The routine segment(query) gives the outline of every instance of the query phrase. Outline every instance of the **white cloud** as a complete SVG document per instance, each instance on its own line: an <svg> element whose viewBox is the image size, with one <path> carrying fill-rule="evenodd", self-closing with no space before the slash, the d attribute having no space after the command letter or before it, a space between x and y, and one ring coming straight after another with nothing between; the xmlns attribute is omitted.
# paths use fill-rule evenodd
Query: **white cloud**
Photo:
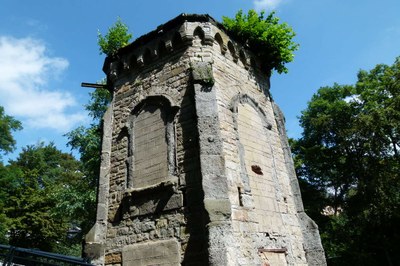
<svg viewBox="0 0 400 266"><path fill-rule="evenodd" d="M12 37L0 36L0 105L4 106L7 114L11 115L22 121L25 126L28 125L37 128L49 128L64 132L70 130L76 123L84 120L84 114L72 114L68 113L68 109L77 105L75 98L68 92L53 90L49 89L49 83L66 70L69 64L66 59L58 57L51 57L47 55L45 43L32 38L27 38L17 39Z"/></svg>
<svg viewBox="0 0 400 266"><path fill-rule="evenodd" d="M283 1L281 0L254 0L253 2L256 10L258 11L265 10L271 10L276 9L278 5Z"/></svg>

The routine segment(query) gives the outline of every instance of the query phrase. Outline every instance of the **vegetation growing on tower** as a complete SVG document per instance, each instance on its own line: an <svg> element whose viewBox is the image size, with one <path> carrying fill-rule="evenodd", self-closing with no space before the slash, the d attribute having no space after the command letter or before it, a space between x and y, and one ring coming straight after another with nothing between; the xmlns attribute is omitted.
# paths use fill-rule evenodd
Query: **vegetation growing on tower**
<svg viewBox="0 0 400 266"><path fill-rule="evenodd" d="M245 43L251 50L256 51L257 55L263 63L263 68L267 70L269 73L275 70L279 73L287 73L288 71L286 64L294 60L294 52L298 49L299 45L293 41L295 33L289 25L285 23L279 23L279 18L275 17L275 12L271 12L266 18L263 10L259 15L255 10L250 10L246 16L241 9L236 15L234 19L226 17L223 17L223 24L231 34L243 43Z"/></svg>
<svg viewBox="0 0 400 266"><path fill-rule="evenodd" d="M129 29L127 25L122 22L119 17L116 22L113 26L109 28L107 34L103 36L99 30L98 33L98 42L100 54L105 54L108 56L115 54L119 49L127 45L132 37L132 35L128 31Z"/></svg>

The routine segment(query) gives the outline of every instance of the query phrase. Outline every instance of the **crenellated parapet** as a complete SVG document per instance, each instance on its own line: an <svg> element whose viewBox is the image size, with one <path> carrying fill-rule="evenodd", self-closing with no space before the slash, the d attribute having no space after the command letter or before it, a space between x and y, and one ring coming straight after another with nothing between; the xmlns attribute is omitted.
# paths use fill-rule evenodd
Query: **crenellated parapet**
<svg viewBox="0 0 400 266"><path fill-rule="evenodd" d="M208 15L194 15L182 14L165 24L161 25L155 30L139 38L129 45L119 50L119 52L113 56L106 59L103 69L107 75L108 79L113 81L119 76L125 73L138 72L161 60L165 57L174 53L177 53L193 45L209 46L218 45L221 55L231 58L235 62L239 61L247 70L251 66L255 68L260 67L260 63L257 63L256 56L246 46L239 43L230 37L223 26Z"/></svg>

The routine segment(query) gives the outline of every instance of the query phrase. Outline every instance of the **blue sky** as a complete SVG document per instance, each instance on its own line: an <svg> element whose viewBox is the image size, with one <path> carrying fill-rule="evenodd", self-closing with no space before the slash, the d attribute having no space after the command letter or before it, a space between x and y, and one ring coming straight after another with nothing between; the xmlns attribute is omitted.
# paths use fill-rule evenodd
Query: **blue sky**
<svg viewBox="0 0 400 266"><path fill-rule="evenodd" d="M294 62L288 64L289 74L273 74L271 82L271 93L285 114L289 136L298 138L301 133L297 118L313 94L322 86L328 86L336 82L340 84L350 84L355 82L358 69L370 69L379 63L392 64L397 56L400 56L400 1L396 0L206 0L199 1L189 0L155 0L151 1L105 0L0 0L0 106L4 107L6 112L22 122L24 129L15 134L18 148L14 154L3 156L4 160L16 157L22 147L44 141L54 141L58 148L68 152L71 150L65 146L67 139L62 135L80 125L87 125L90 121L83 107L89 100L88 94L91 89L79 87L81 82L95 82L103 78L102 67L104 56L99 54L97 43L97 29L104 33L120 17L129 27L135 39L182 13L192 13L209 14L219 21L223 15L233 17L237 10L264 9L269 12L275 9L282 22L287 22L297 34L295 41L301 45L296 54Z"/></svg>

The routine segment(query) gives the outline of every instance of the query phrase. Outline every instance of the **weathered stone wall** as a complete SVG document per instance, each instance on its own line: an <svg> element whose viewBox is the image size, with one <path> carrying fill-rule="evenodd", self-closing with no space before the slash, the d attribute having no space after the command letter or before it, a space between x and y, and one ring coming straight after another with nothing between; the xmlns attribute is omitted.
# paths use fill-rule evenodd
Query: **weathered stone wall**
<svg viewBox="0 0 400 266"><path fill-rule="evenodd" d="M117 57L106 60L105 68L114 96L108 116L107 128L103 148L107 156L103 156L104 173L101 177L97 223L88 237L86 251L91 254L97 264L114 265L271 265L324 265L325 261L316 226L304 212L285 133L283 116L269 95L269 77L259 69L256 57L229 38L215 21L207 16L188 16L182 15L121 50Z"/></svg>
<svg viewBox="0 0 400 266"><path fill-rule="evenodd" d="M216 82L215 86L220 105L219 110L224 145L227 177L230 189L230 197L232 204L232 223L237 249L237 264L250 265L279 261L284 257L287 264L292 265L307 265L303 244L302 227L298 220L295 199L290 185L278 129L269 95L269 81L259 72L254 72L246 68L247 60L238 60L229 54L223 59L216 61L213 66ZM216 53L220 48L215 45L214 49Z"/></svg>

